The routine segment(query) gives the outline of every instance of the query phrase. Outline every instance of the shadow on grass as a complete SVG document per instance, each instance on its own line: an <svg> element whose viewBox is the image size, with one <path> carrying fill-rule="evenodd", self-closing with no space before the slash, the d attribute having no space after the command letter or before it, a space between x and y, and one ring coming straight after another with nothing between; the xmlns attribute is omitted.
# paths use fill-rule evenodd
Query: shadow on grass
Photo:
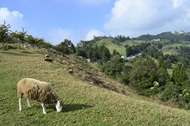
<svg viewBox="0 0 190 126"><path fill-rule="evenodd" d="M12 55L17 56L23 56L23 54L11 52L0 52L0 53Z"/></svg>
<svg viewBox="0 0 190 126"><path fill-rule="evenodd" d="M93 107L94 106L83 104L66 104L65 106L64 104L63 112L68 112L73 111L82 110Z"/></svg>
<svg viewBox="0 0 190 126"><path fill-rule="evenodd" d="M14 52L10 52L6 51L8 52L5 51L4 52L0 52L0 53L12 55L17 56L25 56L27 54L34 54L34 53L26 51L21 51L21 53Z"/></svg>
<svg viewBox="0 0 190 126"><path fill-rule="evenodd" d="M81 110L87 109L92 107L94 106L83 104L65 104L63 108L63 111L61 112L67 112ZM55 105L51 104L46 104L46 108L48 113L50 113L56 111ZM42 109L41 105L33 105L32 108L38 109Z"/></svg>

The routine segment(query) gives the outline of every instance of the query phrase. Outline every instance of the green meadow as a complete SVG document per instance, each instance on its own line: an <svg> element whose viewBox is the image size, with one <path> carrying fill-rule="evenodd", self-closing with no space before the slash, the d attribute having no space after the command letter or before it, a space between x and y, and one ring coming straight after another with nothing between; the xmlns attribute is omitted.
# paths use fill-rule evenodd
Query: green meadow
<svg viewBox="0 0 190 126"><path fill-rule="evenodd" d="M173 108L149 101L135 94L135 92L129 89L127 91L129 95L125 95L98 86L83 80L74 74L70 74L68 71L72 64L64 64L59 61L61 56L54 57L55 59L53 63L46 62L42 60L46 51L35 49L22 49L20 50L0 50L0 126L42 126L106 126L190 126L190 112L186 110L175 108ZM56 92L61 96L65 103L64 110L60 113L56 112L54 105L47 105L47 113L45 116L42 112L42 108L39 102L35 101L32 101L32 108L28 108L25 97L22 101L23 110L20 112L18 109L18 100L16 90L16 85L18 81L25 77L29 77L34 78L51 83ZM82 63L77 61L75 56L69 56L69 54L65 60L69 60L74 62L76 67Z"/></svg>

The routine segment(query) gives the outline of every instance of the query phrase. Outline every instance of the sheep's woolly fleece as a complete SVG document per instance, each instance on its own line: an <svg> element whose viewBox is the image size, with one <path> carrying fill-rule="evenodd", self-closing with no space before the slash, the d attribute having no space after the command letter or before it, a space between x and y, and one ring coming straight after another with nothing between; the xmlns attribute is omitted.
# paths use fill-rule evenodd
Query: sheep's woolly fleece
<svg viewBox="0 0 190 126"><path fill-rule="evenodd" d="M55 103L59 100L61 100L61 99L53 89L51 85L49 83L40 81L35 79L29 78L23 78L25 79L21 79L17 84L17 89L18 97L21 98L22 98L22 94L23 95L27 98L31 100L37 100L37 101L49 104Z"/></svg>

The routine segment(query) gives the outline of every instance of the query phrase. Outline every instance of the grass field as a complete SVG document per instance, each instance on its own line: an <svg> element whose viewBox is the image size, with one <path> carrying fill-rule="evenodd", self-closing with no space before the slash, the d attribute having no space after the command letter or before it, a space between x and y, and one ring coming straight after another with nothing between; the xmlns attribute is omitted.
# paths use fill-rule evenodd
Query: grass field
<svg viewBox="0 0 190 126"><path fill-rule="evenodd" d="M100 45L104 45L109 49L111 54L112 54L114 49L116 49L116 51L118 51L121 55L125 55L125 47L121 44L115 44L113 43L111 38L105 38L107 39L102 39L96 42L96 43L99 47Z"/></svg>
<svg viewBox="0 0 190 126"><path fill-rule="evenodd" d="M125 55L126 53L125 45L130 45L128 46L137 45L144 42L146 41L136 40L127 40L118 44L113 43L112 40L114 39L108 38L104 38L106 39L102 39L96 42L96 43L98 46L103 45L104 45L109 49L111 54L112 54L114 49L116 49L116 51L118 51L121 55Z"/></svg>
<svg viewBox="0 0 190 126"><path fill-rule="evenodd" d="M28 125L37 126L110 126L190 126L190 112L188 111L169 107L146 101L141 98L134 95L124 95L96 86L84 81L77 77L68 73L68 67L67 65L56 62L51 63L43 61L44 52L37 50L21 50L7 50L9 51L0 50L0 126L30 126ZM20 79L25 77L30 77L45 81L50 82L59 95L63 98L65 105L63 112L59 113L55 111L54 105L47 105L47 114L43 115L41 106L39 102L32 101L32 108L27 108L26 99L23 99L22 103L23 107L23 111L21 113L18 109L18 100L16 92L16 84Z"/></svg>

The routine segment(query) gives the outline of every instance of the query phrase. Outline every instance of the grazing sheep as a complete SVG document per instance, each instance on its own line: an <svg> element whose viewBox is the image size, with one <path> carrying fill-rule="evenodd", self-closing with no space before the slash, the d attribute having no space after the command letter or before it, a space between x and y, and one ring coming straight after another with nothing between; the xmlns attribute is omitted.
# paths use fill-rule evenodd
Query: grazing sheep
<svg viewBox="0 0 190 126"><path fill-rule="evenodd" d="M50 57L48 54L46 54L43 60L45 61L52 62L53 62L53 59L51 58Z"/></svg>
<svg viewBox="0 0 190 126"><path fill-rule="evenodd" d="M49 58L45 58L43 59L44 61L53 62L53 59Z"/></svg>
<svg viewBox="0 0 190 126"><path fill-rule="evenodd" d="M45 56L45 58L49 58L50 57L47 53Z"/></svg>
<svg viewBox="0 0 190 126"><path fill-rule="evenodd" d="M46 109L45 105L46 103L49 104L55 103L55 105L57 112L61 112L64 104L62 100L56 93L53 89L51 85L49 83L40 81L32 78L22 78L17 84L17 92L19 100L19 108L20 112L22 110L21 101L23 94L27 99L28 108L29 107L31 107L30 102L30 100L36 100L40 102L43 109L43 114L46 114Z"/></svg>
<svg viewBox="0 0 190 126"><path fill-rule="evenodd" d="M69 73L72 74L73 73L73 69L69 69Z"/></svg>

